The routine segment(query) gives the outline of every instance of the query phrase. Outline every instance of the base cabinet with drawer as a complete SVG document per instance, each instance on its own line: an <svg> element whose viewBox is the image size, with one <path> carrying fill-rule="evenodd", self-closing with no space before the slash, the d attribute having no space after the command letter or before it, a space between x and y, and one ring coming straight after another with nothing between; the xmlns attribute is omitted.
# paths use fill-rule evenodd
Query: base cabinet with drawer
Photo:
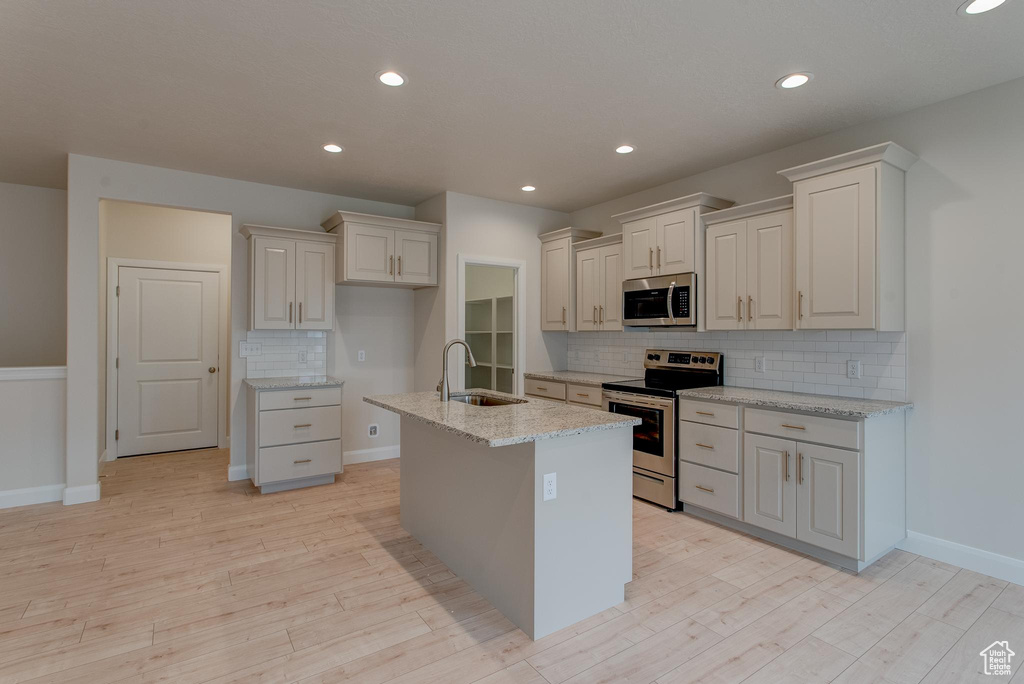
<svg viewBox="0 0 1024 684"><path fill-rule="evenodd" d="M679 460L680 464L679 497L684 503L731 519L738 529L858 571L885 554L905 537L905 419L902 413L884 414L861 419L843 418L680 398Z"/></svg>
<svg viewBox="0 0 1024 684"><path fill-rule="evenodd" d="M341 386L258 389L249 385L247 391L247 438L246 457L247 475L265 493L334 482L334 474L342 472L341 407Z"/></svg>
<svg viewBox="0 0 1024 684"><path fill-rule="evenodd" d="M543 399L560 403L566 403L600 409L602 405L602 388L598 386L576 383L545 380L536 378L526 377L524 381L525 388L524 393L527 397Z"/></svg>

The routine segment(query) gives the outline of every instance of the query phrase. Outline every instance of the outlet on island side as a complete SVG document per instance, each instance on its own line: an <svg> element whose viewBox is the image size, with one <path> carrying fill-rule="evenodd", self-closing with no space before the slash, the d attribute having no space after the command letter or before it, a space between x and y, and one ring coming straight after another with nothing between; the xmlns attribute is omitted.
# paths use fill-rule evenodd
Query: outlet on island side
<svg viewBox="0 0 1024 684"><path fill-rule="evenodd" d="M557 483L556 481L557 473L550 473L543 476L543 500L546 501L556 499L557 495Z"/></svg>
<svg viewBox="0 0 1024 684"><path fill-rule="evenodd" d="M375 438L379 436L379 424L368 424L368 438Z"/></svg>

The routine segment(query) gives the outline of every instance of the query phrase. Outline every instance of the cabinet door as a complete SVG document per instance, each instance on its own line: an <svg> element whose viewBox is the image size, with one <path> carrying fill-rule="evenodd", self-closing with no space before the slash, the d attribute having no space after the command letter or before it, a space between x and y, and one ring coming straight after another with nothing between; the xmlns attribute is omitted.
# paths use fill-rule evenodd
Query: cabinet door
<svg viewBox="0 0 1024 684"><path fill-rule="evenodd" d="M662 275L693 272L695 268L694 245L695 245L694 222L694 209L683 209L656 217L656 248L655 265L657 274Z"/></svg>
<svg viewBox="0 0 1024 684"><path fill-rule="evenodd" d="M395 230L360 224L347 224L345 233L346 245L346 279L382 282L394 282Z"/></svg>
<svg viewBox="0 0 1024 684"><path fill-rule="evenodd" d="M334 244L300 242L296 242L295 281L297 308L295 316L297 329L312 330L331 330L333 326L334 294Z"/></svg>
<svg viewBox="0 0 1024 684"><path fill-rule="evenodd" d="M253 236L253 268L252 289L253 297L252 320L252 329L291 329L295 328L294 317L295 289L295 253L296 245L294 241L258 236Z"/></svg>
<svg viewBox="0 0 1024 684"><path fill-rule="evenodd" d="M578 331L591 331L600 329L598 308L601 299L600 264L600 249L588 249L576 253L576 326Z"/></svg>
<svg viewBox="0 0 1024 684"><path fill-rule="evenodd" d="M430 285L437 285L437 235L428 233L396 230L395 235L395 282Z"/></svg>
<svg viewBox="0 0 1024 684"><path fill-rule="evenodd" d="M743 330L746 326L745 308L747 265L747 221L738 221L713 226L707 230L706 265L706 326L708 330Z"/></svg>
<svg viewBox="0 0 1024 684"><path fill-rule="evenodd" d="M877 167L870 164L795 183L794 189L796 260L796 285L798 296L797 327L807 329L873 329L875 325L875 276Z"/></svg>
<svg viewBox="0 0 1024 684"><path fill-rule="evenodd" d="M792 285L793 281L792 246L792 210L750 219L747 223L747 300L746 304L747 328L754 329L793 330L793 306Z"/></svg>
<svg viewBox="0 0 1024 684"><path fill-rule="evenodd" d="M808 543L854 558L859 557L860 508L859 499L859 452L799 443L797 447L798 470L797 521L797 538Z"/></svg>
<svg viewBox="0 0 1024 684"><path fill-rule="evenodd" d="M650 277L656 273L654 257L656 244L657 222L655 216L623 224L623 280Z"/></svg>
<svg viewBox="0 0 1024 684"><path fill-rule="evenodd" d="M599 270L600 284L599 318L602 330L609 330L613 331L622 330L622 244L608 245L600 249L600 266Z"/></svg>
<svg viewBox="0 0 1024 684"><path fill-rule="evenodd" d="M746 433L744 439L744 521L768 530L791 537L797 537L797 507L795 462L796 454L796 442L754 434Z"/></svg>
<svg viewBox="0 0 1024 684"><path fill-rule="evenodd" d="M570 237L542 243L541 286L542 292L542 312L541 331L569 331L570 258L572 258Z"/></svg>

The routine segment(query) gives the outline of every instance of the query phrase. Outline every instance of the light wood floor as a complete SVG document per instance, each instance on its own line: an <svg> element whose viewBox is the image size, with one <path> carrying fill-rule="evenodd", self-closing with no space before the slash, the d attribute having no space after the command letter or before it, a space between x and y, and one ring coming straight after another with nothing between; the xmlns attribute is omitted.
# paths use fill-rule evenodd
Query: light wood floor
<svg viewBox="0 0 1024 684"><path fill-rule="evenodd" d="M127 459L103 465L102 501L73 507L49 504L0 511L0 682L360 682L460 682L558 684L562 682L890 682L1008 681L982 675L980 651L995 640L1006 640L1017 653L1014 682L1024 682L1016 667L1024 657L1024 588L897 550L858 576L685 515L634 502L634 576L623 604L534 643L398 526L398 461L350 466L333 486L262 496L247 482L226 483L227 452L207 451Z"/></svg>

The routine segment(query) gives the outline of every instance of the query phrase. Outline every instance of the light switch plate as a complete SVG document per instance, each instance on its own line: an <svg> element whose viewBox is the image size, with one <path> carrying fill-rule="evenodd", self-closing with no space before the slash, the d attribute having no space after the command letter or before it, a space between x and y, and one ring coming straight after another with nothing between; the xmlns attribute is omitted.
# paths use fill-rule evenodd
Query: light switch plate
<svg viewBox="0 0 1024 684"><path fill-rule="evenodd" d="M239 356L243 358L253 356L258 356L262 354L261 343L251 343L243 341L240 341L239 346Z"/></svg>
<svg viewBox="0 0 1024 684"><path fill-rule="evenodd" d="M306 363L308 358L307 350L303 349L298 352L298 361L301 363Z"/></svg>
<svg viewBox="0 0 1024 684"><path fill-rule="evenodd" d="M551 473L543 475L543 501L554 500L557 496L557 480L556 482L557 474L555 473Z"/></svg>
<svg viewBox="0 0 1024 684"><path fill-rule="evenodd" d="M847 360L847 379L857 379L861 378L861 360Z"/></svg>
<svg viewBox="0 0 1024 684"><path fill-rule="evenodd" d="M359 350L357 353L357 360L360 362L365 362L366 358L366 354L365 350Z"/></svg>

